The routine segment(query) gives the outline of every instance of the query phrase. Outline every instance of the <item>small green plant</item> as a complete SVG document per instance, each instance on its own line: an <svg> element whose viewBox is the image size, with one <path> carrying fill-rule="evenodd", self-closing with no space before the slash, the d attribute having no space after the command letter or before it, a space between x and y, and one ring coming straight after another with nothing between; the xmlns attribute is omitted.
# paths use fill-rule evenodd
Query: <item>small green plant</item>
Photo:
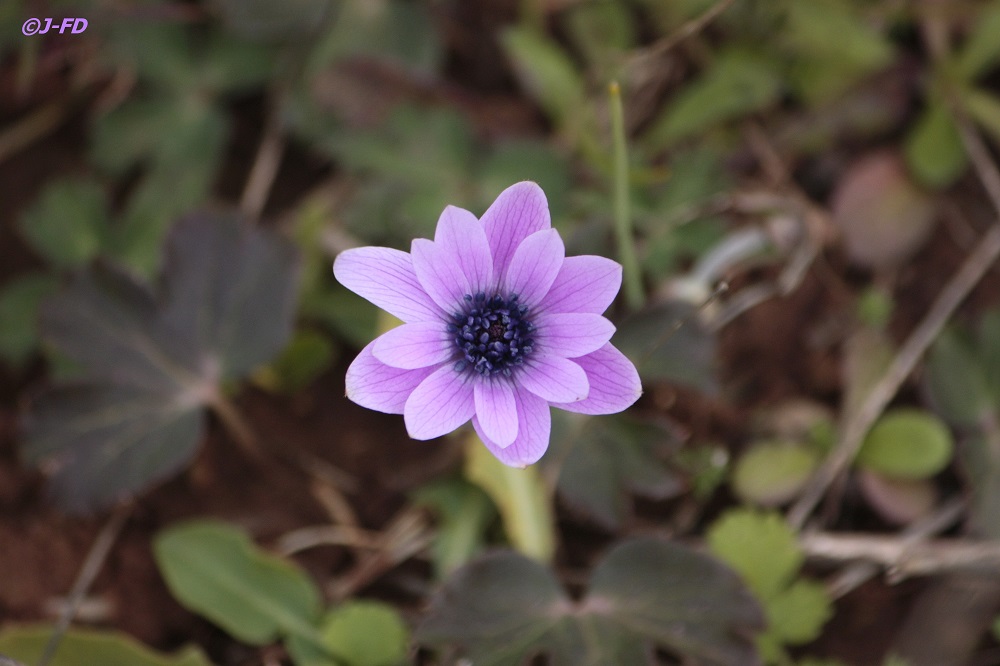
<svg viewBox="0 0 1000 666"><path fill-rule="evenodd" d="M710 551L739 573L763 606L767 620L767 630L757 637L757 646L765 662L781 666L793 664L785 646L804 644L815 639L833 612L830 599L822 584L799 576L804 557L795 540L795 535L779 514L738 508L725 514L710 527L706 537Z"/></svg>
<svg viewBox="0 0 1000 666"><path fill-rule="evenodd" d="M323 610L320 592L306 573L286 559L270 554L254 545L246 533L227 523L206 520L178 524L159 533L153 546L157 563L171 592L185 607L207 618L241 641L258 646L283 641L296 666L393 666L402 662L407 650L409 631L396 611L389 605L368 601L352 601Z"/></svg>

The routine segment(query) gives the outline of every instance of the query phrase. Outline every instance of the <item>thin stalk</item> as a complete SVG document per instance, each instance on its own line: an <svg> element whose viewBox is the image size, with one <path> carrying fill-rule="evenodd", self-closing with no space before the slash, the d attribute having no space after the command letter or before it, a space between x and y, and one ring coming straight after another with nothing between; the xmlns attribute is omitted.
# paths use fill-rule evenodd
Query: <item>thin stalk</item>
<svg viewBox="0 0 1000 666"><path fill-rule="evenodd" d="M614 211L616 237L619 255L623 268L623 279L625 290L626 302L630 310L637 310L642 306L644 299L640 272L634 246L630 210L629 187L629 168L624 117L620 88L617 82L612 82L609 87L610 113L612 133L613 157Z"/></svg>
<svg viewBox="0 0 1000 666"><path fill-rule="evenodd" d="M97 536L85 559L53 630L36 665L47 666L51 662L83 599L98 574L132 510L132 504L118 506Z"/></svg>

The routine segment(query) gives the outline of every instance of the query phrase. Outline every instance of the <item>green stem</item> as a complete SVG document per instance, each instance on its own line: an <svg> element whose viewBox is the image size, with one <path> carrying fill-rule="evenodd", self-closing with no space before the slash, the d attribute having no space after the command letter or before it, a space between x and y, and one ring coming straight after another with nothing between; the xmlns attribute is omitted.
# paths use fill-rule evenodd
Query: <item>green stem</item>
<svg viewBox="0 0 1000 666"><path fill-rule="evenodd" d="M620 88L617 82L612 82L609 87L610 108L613 148L613 172L615 229L619 255L623 268L623 279L627 306L631 310L638 310L642 305L644 300L641 276L634 248L630 209L629 190L629 169L623 109Z"/></svg>

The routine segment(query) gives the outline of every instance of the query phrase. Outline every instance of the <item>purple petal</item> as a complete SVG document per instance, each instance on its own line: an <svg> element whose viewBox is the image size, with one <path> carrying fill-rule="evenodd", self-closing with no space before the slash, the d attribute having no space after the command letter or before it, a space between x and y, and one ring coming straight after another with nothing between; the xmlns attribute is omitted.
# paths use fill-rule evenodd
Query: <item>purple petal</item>
<svg viewBox="0 0 1000 666"><path fill-rule="evenodd" d="M505 293L519 295L522 303L531 306L538 304L548 291L560 269L565 256L564 243L555 229L547 229L533 234L524 240L514 253L503 282Z"/></svg>
<svg viewBox="0 0 1000 666"><path fill-rule="evenodd" d="M479 437L495 457L508 466L521 467L537 462L548 448L551 429L551 414L548 403L526 391L515 391L515 399L519 427L517 436L510 445L503 448L487 436L478 417L473 417L473 424Z"/></svg>
<svg viewBox="0 0 1000 666"><path fill-rule="evenodd" d="M487 381L476 382L474 393L476 417L487 436L500 447L506 447L513 442L518 432L518 416L515 401L513 387L506 381Z"/></svg>
<svg viewBox="0 0 1000 666"><path fill-rule="evenodd" d="M589 384L585 370L575 362L558 356L537 353L531 358L516 376L518 384L543 400L560 403L580 401L586 398L589 392Z"/></svg>
<svg viewBox="0 0 1000 666"><path fill-rule="evenodd" d="M568 257L565 259L549 291L542 300L539 307L545 312L582 312L600 314L606 310L620 290L622 279L622 268L620 264L604 257L589 255Z"/></svg>
<svg viewBox="0 0 1000 666"><path fill-rule="evenodd" d="M412 391L404 406L404 421L410 437L419 440L427 440L447 434L467 422L475 412L472 383L467 380L467 376L454 370L451 363L438 369L431 374Z"/></svg>
<svg viewBox="0 0 1000 666"><path fill-rule="evenodd" d="M471 289L469 293L486 292L493 288L493 260L485 232L478 219L469 211L449 205L439 218L434 241L450 255L453 262L457 262L467 279Z"/></svg>
<svg viewBox="0 0 1000 666"><path fill-rule="evenodd" d="M557 403L553 400L553 406L570 411L592 415L617 413L623 411L634 403L642 393L640 378L633 363L611 344L606 344L599 350L581 358L574 359L584 370L589 380L590 392L586 399L578 402Z"/></svg>
<svg viewBox="0 0 1000 666"><path fill-rule="evenodd" d="M547 201L544 193L538 185L532 182L525 181L513 185L502 192L480 219L488 240L493 259L494 273L498 281L504 277L510 262L516 250L523 240L535 232L550 228L551 224Z"/></svg>
<svg viewBox="0 0 1000 666"><path fill-rule="evenodd" d="M426 292L441 309L450 314L459 311L465 295L471 293L471 288L468 280L460 265L446 249L427 239L415 239L410 246L414 270L420 284Z"/></svg>
<svg viewBox="0 0 1000 666"><path fill-rule="evenodd" d="M455 347L452 337L447 331L443 322L419 322L401 325L380 336L374 341L373 354L377 360L391 367L406 369L417 369L439 364L451 360L454 355Z"/></svg>
<svg viewBox="0 0 1000 666"><path fill-rule="evenodd" d="M616 329L611 322L599 314L585 313L544 313L535 318L536 330L536 347L542 352L567 358L575 358L589 354L603 347L611 338Z"/></svg>
<svg viewBox="0 0 1000 666"><path fill-rule="evenodd" d="M405 322L441 320L441 312L418 281L410 255L395 249L380 247L363 247L342 251L335 259L333 270L338 281L352 291Z"/></svg>
<svg viewBox="0 0 1000 666"><path fill-rule="evenodd" d="M366 346L348 368L345 380L347 397L354 402L369 409L392 414L403 414L406 402L413 390L433 372L434 368L424 368L416 370L406 370L389 367L374 357L372 352L375 340Z"/></svg>

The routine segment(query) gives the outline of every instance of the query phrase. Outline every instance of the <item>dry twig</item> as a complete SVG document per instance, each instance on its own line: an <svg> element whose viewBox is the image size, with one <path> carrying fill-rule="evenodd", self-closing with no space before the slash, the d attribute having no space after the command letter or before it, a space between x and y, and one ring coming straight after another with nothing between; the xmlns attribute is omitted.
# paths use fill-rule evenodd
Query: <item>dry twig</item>
<svg viewBox="0 0 1000 666"><path fill-rule="evenodd" d="M36 666L47 666L54 656L61 640L72 621L78 608L104 563L111 548L122 529L132 509L132 504L125 504L116 509L98 534L85 559L45 648Z"/></svg>

